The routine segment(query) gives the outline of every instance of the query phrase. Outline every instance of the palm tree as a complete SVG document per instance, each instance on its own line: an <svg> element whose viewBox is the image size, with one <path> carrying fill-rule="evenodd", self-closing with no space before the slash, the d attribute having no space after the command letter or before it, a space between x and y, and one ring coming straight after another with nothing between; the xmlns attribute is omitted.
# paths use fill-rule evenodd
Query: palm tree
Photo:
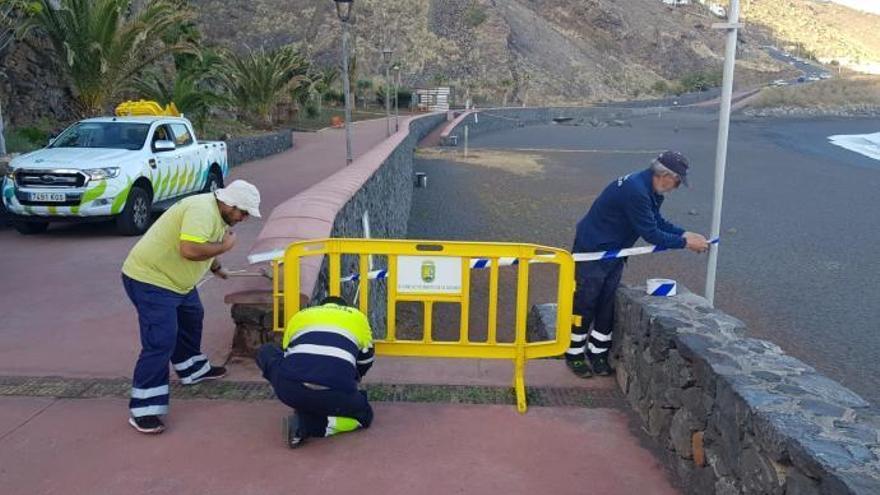
<svg viewBox="0 0 880 495"><path fill-rule="evenodd" d="M19 27L19 36L26 36L34 30L45 34L51 42L53 49L51 53L59 63L72 88L80 112L85 116L102 113L113 99L133 87L136 76L149 66L169 54L195 51L195 46L190 39L176 35L183 26L190 24L194 14L180 2L172 0L152 0L141 9L132 9L132 0L35 0L39 7L32 15L25 17ZM178 38L175 42L165 42L170 38Z"/></svg>
<svg viewBox="0 0 880 495"><path fill-rule="evenodd" d="M164 106L173 102L180 112L189 117L200 131L204 129L206 119L210 110L225 103L225 99L205 84L205 78L201 75L188 72L177 72L173 80L168 83L168 76L159 72L152 71L135 81L134 89L141 98L156 101Z"/></svg>
<svg viewBox="0 0 880 495"><path fill-rule="evenodd" d="M154 69L146 71L144 75L136 79L133 88L140 98L157 101L163 106L173 102L178 109L190 118L199 130L204 130L205 121L211 109L228 103L226 99L215 90L220 84L220 68L222 60L219 54L210 50L204 50L177 66L173 76L163 71Z"/></svg>
<svg viewBox="0 0 880 495"><path fill-rule="evenodd" d="M324 68L324 69L312 71L302 85L295 91L294 98L300 105L305 105L310 102L314 103L318 116L323 112L323 102L326 96L332 88L332 86L339 75L339 71L334 68Z"/></svg>
<svg viewBox="0 0 880 495"><path fill-rule="evenodd" d="M231 100L239 112L255 118L261 124L269 128L273 123L273 114L279 102L308 80L308 72L309 64L293 46L287 46L270 50L263 48L256 50L249 49L246 53L240 55L233 52L225 52L223 56L224 65L221 80Z"/></svg>

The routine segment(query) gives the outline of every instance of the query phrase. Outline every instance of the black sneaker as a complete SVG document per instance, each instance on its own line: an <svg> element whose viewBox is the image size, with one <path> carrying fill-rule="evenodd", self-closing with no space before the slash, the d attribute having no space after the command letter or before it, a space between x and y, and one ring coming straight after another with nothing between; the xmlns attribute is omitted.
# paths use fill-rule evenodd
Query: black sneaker
<svg viewBox="0 0 880 495"><path fill-rule="evenodd" d="M599 354L592 354L589 359L590 363L589 364L594 374L600 376L609 376L613 374L614 370L608 362L607 352Z"/></svg>
<svg viewBox="0 0 880 495"><path fill-rule="evenodd" d="M300 447L304 442L307 437L300 430L300 424L298 415L295 413L282 419L282 426L283 436L289 448L294 449Z"/></svg>
<svg viewBox="0 0 880 495"><path fill-rule="evenodd" d="M147 415L149 416L133 417L129 417L129 424L138 431L145 434L158 434L164 431L165 427L159 416L153 415Z"/></svg>
<svg viewBox="0 0 880 495"><path fill-rule="evenodd" d="M584 358L579 358L577 359L566 359L566 365L574 374L580 378L589 378L593 376L593 374L589 366L586 362Z"/></svg>
<svg viewBox="0 0 880 495"><path fill-rule="evenodd" d="M211 366L210 370L203 375L199 377L194 379L185 385L191 385L199 383L203 381L210 380L219 379L225 377L227 372L226 368L221 366Z"/></svg>

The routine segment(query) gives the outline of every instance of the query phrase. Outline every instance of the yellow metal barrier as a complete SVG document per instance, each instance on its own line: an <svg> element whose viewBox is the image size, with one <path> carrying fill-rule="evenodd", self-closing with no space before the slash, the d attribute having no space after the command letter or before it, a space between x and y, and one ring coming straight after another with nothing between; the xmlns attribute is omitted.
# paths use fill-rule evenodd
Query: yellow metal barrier
<svg viewBox="0 0 880 495"><path fill-rule="evenodd" d="M380 355L467 358L510 359L514 361L514 385L519 412L526 412L525 374L525 360L560 355L568 348L572 323L580 320L572 315L574 263L571 253L560 249L527 244L358 239L323 239L290 244L286 250L283 260L283 279L279 281L280 259L275 262L274 290L275 331L282 331L287 323L300 308L300 264L303 257L328 256L329 295L341 296L343 283L357 284L359 310L369 315L370 280L368 276L370 256L387 256L387 267L384 276L387 280L387 333L385 339L376 339L376 353ZM526 333L530 263L554 263L558 268L556 331L554 341L527 342ZM471 341L469 335L471 265L479 260L489 268L488 320L487 337L484 341ZM509 269L517 271L517 281L514 342L497 342L498 301L500 265L516 264ZM437 341L432 338L432 316L434 303L458 303L460 307L459 337L457 341ZM422 302L424 309L422 340L400 339L397 335L396 309L398 302ZM360 274L356 280L344 280L350 273L342 273L342 262L345 255L358 256L357 264L351 263L351 271ZM282 302L284 315L281 319Z"/></svg>

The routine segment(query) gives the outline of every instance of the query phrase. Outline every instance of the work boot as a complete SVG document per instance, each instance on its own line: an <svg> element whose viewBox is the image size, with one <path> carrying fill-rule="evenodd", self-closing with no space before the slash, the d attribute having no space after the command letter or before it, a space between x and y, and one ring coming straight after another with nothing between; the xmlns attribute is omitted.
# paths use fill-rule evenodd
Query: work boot
<svg viewBox="0 0 880 495"><path fill-rule="evenodd" d="M576 359L566 359L566 365L577 377L582 378L589 378L593 376L589 366L583 357L580 357Z"/></svg>
<svg viewBox="0 0 880 495"><path fill-rule="evenodd" d="M219 379L225 377L227 372L226 368L221 366L214 366L212 365L209 371L203 375L199 377L194 379L186 385L193 385L202 381Z"/></svg>
<svg viewBox="0 0 880 495"><path fill-rule="evenodd" d="M298 415L295 413L284 418L283 417L282 425L283 437L287 443L287 444L290 449L294 449L299 447L304 443L306 436L300 429L300 423Z"/></svg>
<svg viewBox="0 0 880 495"><path fill-rule="evenodd" d="M129 424L138 431L145 434L158 434L164 431L165 427L159 416L155 415L147 415L149 416L131 417L129 419Z"/></svg>
<svg viewBox="0 0 880 495"><path fill-rule="evenodd" d="M591 354L589 360L589 365L595 375L602 376L609 376L613 374L614 370L610 365L608 361L608 352L597 354Z"/></svg>

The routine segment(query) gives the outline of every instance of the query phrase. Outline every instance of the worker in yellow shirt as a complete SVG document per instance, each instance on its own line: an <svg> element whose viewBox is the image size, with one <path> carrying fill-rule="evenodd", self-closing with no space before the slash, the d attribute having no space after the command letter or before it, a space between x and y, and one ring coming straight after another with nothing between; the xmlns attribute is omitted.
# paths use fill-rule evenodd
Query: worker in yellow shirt
<svg viewBox="0 0 880 495"><path fill-rule="evenodd" d="M324 299L320 305L302 310L293 316L286 327L281 348L275 344L265 344L258 350L257 363L264 376L271 384L277 397L285 404L295 409L296 413L283 419L283 428L286 442L290 448L298 448L307 437L324 437L369 427L373 418L373 410L368 402L366 392L358 389L358 383L372 365L374 357L372 335L367 317L355 308L349 307L343 298L331 296Z"/></svg>
<svg viewBox="0 0 880 495"><path fill-rule="evenodd" d="M122 266L122 279L127 294L137 310L142 348L134 370L130 404L130 424L141 433L161 433L165 428L161 417L167 414L169 405L169 361L184 386L225 376L225 368L212 365L200 349L204 311L196 287L197 282L210 270L220 278L228 277L216 258L235 246L236 236L229 228L251 216L259 218L260 195L256 186L238 179L222 189L189 197L178 202L162 215L133 248Z"/></svg>

